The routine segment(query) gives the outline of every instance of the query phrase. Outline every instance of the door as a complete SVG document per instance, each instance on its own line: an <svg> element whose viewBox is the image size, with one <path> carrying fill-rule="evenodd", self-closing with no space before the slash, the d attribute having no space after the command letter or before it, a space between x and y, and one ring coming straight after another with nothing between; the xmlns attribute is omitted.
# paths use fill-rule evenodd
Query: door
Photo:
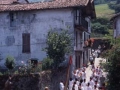
<svg viewBox="0 0 120 90"><path fill-rule="evenodd" d="M82 52L80 51L76 51L75 54L75 63L76 69L81 67L81 60Z"/></svg>

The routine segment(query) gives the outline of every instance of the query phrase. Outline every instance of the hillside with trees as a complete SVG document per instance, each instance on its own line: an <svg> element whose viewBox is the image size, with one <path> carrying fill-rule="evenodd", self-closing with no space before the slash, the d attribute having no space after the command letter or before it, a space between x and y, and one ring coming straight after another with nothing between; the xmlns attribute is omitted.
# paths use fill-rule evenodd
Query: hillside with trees
<svg viewBox="0 0 120 90"><path fill-rule="evenodd" d="M110 3L114 3L120 1L120 0L116 1L118 0L95 0L94 4L95 2L96 15L96 19L92 21L92 32L91 37L106 38L107 37L112 38L113 31L112 30L112 23L110 22L110 18L114 15L116 11L114 9L110 8Z"/></svg>
<svg viewBox="0 0 120 90"><path fill-rule="evenodd" d="M115 11L115 13L119 13L120 11L120 0L114 0L116 1L112 1L108 4L110 9L116 10Z"/></svg>
<svg viewBox="0 0 120 90"><path fill-rule="evenodd" d="M91 34L97 33L98 35L101 34L105 35L105 37L110 39L111 37L111 41L113 40L113 47L109 50L105 50L107 51L102 52L101 56L103 57L101 58L106 58L107 62L101 64L104 69L104 70L107 74L106 87L107 89L105 90L120 90L120 74L119 76L120 64L120 38L113 39L112 33L113 32L112 27L112 22L111 24L110 19L114 14L119 13L120 13L120 0L95 0L95 4L96 4L95 8L96 8L97 19L92 21L92 26L93 30L92 28L93 33ZM108 31L109 33L109 34L105 32L104 33L100 33L104 31ZM107 8L102 8L102 6L107 6ZM109 14L106 13L109 12ZM101 1L103 2L100 2Z"/></svg>

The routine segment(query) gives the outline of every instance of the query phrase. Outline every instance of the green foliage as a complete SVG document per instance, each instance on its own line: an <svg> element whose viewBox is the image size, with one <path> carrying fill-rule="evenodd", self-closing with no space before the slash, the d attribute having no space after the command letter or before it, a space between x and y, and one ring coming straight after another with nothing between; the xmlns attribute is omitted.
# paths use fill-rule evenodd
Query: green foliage
<svg viewBox="0 0 120 90"><path fill-rule="evenodd" d="M109 8L113 9L114 11L115 9L115 13L119 13L120 11L120 0L117 0L117 2L111 2L108 4Z"/></svg>
<svg viewBox="0 0 120 90"><path fill-rule="evenodd" d="M47 70L52 68L53 60L49 58L44 58L42 62L42 70Z"/></svg>
<svg viewBox="0 0 120 90"><path fill-rule="evenodd" d="M53 59L53 67L56 68L57 68L62 61L64 61L64 58L65 54L70 52L70 48L71 42L70 33L69 35L67 30L62 30L58 32L56 31L58 30L50 30L48 33L46 42L47 46L45 49L47 54L50 59Z"/></svg>
<svg viewBox="0 0 120 90"><path fill-rule="evenodd" d="M112 1L117 1L115 0L94 0L95 5L106 3L108 3ZM118 1L119 1L120 0L118 0Z"/></svg>
<svg viewBox="0 0 120 90"><path fill-rule="evenodd" d="M5 63L5 66L10 70L14 68L15 66L15 59L11 56L7 56Z"/></svg>
<svg viewBox="0 0 120 90"><path fill-rule="evenodd" d="M105 3L105 0L95 0L94 2L97 6L97 4L101 4Z"/></svg>
<svg viewBox="0 0 120 90"><path fill-rule="evenodd" d="M120 0L116 0L118 1L115 3L120 4Z"/></svg>
<svg viewBox="0 0 120 90"><path fill-rule="evenodd" d="M27 65L23 62L21 66L20 65L17 71L18 71L18 74L22 74L21 75L33 73L40 72L42 71L42 65L43 64L39 63L36 65L35 66L32 62L31 64L31 60L29 60ZM15 72L14 71L14 73L15 73Z"/></svg>
<svg viewBox="0 0 120 90"><path fill-rule="evenodd" d="M99 23L104 25L105 23L105 25L110 22L109 21L107 18L101 18L100 17L96 18L96 19L92 21L92 23L96 23L99 22Z"/></svg>
<svg viewBox="0 0 120 90"><path fill-rule="evenodd" d="M108 80L107 85L107 90L120 90L119 84L120 85L119 83L120 81L119 69L120 71L120 55L119 57L120 53L120 38L116 40L118 41L116 46L115 44L114 47L110 50L107 51L103 53L103 57L106 57L108 60L108 62L104 64L104 69L105 67L106 72L108 72L107 77Z"/></svg>
<svg viewBox="0 0 120 90"><path fill-rule="evenodd" d="M4 74L0 72L0 76L2 76Z"/></svg>
<svg viewBox="0 0 120 90"><path fill-rule="evenodd" d="M109 19L110 17L111 19L111 14L112 16L115 12L115 11L109 8L108 4L101 4L99 5L95 5L96 15L98 17L104 18L104 17Z"/></svg>
<svg viewBox="0 0 120 90"><path fill-rule="evenodd" d="M102 25L99 23L95 23L93 24L92 25L92 31L93 33L97 33L105 35L105 34L109 34L109 33L108 29L106 25Z"/></svg>
<svg viewBox="0 0 120 90"><path fill-rule="evenodd" d="M104 35L107 34L108 36L109 32L109 29L112 28L109 20L107 19L109 18L99 18L101 17L97 18L96 19L92 21L92 32L96 34L100 34Z"/></svg>

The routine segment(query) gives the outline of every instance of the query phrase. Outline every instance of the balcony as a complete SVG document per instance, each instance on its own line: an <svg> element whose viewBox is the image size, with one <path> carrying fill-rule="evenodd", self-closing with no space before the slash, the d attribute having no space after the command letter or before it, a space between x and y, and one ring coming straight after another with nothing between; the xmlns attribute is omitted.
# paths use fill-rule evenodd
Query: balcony
<svg viewBox="0 0 120 90"><path fill-rule="evenodd" d="M83 49L83 41L81 40L80 42L76 43L75 47L74 45L74 50L77 51L82 51Z"/></svg>
<svg viewBox="0 0 120 90"><path fill-rule="evenodd" d="M79 18L81 19L76 19L75 22L75 27L77 28L81 28L82 26L82 29L87 30L88 30L88 22L84 19L86 18Z"/></svg>

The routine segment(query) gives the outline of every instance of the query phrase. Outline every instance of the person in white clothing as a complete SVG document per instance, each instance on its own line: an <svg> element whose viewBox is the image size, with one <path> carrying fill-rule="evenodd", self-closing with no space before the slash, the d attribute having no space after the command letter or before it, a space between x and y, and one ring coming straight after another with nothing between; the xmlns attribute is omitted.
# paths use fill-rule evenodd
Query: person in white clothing
<svg viewBox="0 0 120 90"><path fill-rule="evenodd" d="M76 77L75 81L78 86L80 82L79 82L77 78Z"/></svg>
<svg viewBox="0 0 120 90"><path fill-rule="evenodd" d="M75 90L78 90L78 86L79 85L75 84Z"/></svg>
<svg viewBox="0 0 120 90"><path fill-rule="evenodd" d="M95 81L95 85L96 85L98 89L100 87L100 83L99 85L98 81Z"/></svg>
<svg viewBox="0 0 120 90"><path fill-rule="evenodd" d="M82 75L81 75L83 80L86 79L86 74L84 70L82 71Z"/></svg>
<svg viewBox="0 0 120 90"><path fill-rule="evenodd" d="M80 90L84 90L84 88L81 84L81 82L78 87L79 89Z"/></svg>
<svg viewBox="0 0 120 90"><path fill-rule="evenodd" d="M94 85L94 89L92 90L99 90L96 85Z"/></svg>
<svg viewBox="0 0 120 90"><path fill-rule="evenodd" d="M64 90L64 85L62 80L60 83L60 90Z"/></svg>
<svg viewBox="0 0 120 90"><path fill-rule="evenodd" d="M86 88L87 82L86 84L86 80L85 78L81 84L82 87Z"/></svg>
<svg viewBox="0 0 120 90"><path fill-rule="evenodd" d="M75 81L72 89L73 90L78 90L78 86Z"/></svg>
<svg viewBox="0 0 120 90"><path fill-rule="evenodd" d="M77 73L75 69L72 73L73 75L73 79L77 78Z"/></svg>
<svg viewBox="0 0 120 90"><path fill-rule="evenodd" d="M90 84L90 85L92 88L93 89L95 84L93 80L92 79L91 77L89 82Z"/></svg>
<svg viewBox="0 0 120 90"><path fill-rule="evenodd" d="M74 83L72 78L70 78L69 83L69 87L68 85L69 89L70 90L72 90L73 84Z"/></svg>
<svg viewBox="0 0 120 90"><path fill-rule="evenodd" d="M86 90L93 90L91 86L90 87L90 83L89 82L86 88Z"/></svg>
<svg viewBox="0 0 120 90"><path fill-rule="evenodd" d="M84 64L82 69L85 71L86 71L86 65Z"/></svg>

